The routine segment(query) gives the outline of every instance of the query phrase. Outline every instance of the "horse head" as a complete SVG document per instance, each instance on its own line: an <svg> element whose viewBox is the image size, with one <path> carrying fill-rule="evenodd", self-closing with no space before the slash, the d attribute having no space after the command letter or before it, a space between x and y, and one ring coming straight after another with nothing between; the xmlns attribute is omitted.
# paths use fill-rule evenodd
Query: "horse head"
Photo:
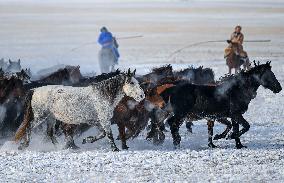
<svg viewBox="0 0 284 183"><path fill-rule="evenodd" d="M279 82L274 74L271 69L272 68L271 63L270 61L264 64L260 64L259 61L257 65L254 61L254 63L255 67L250 70L249 73L252 73L255 78L256 78L257 82L265 88L269 89L275 93L279 93L282 89L282 88Z"/></svg>
<svg viewBox="0 0 284 183"><path fill-rule="evenodd" d="M2 80L1 81L0 94L1 92L0 101L1 103L5 102L7 99L14 98L20 98L24 96L25 94L25 92L22 80L21 80L14 76L10 77L12 78L5 78Z"/></svg>
<svg viewBox="0 0 284 183"><path fill-rule="evenodd" d="M159 75L171 75L172 73L172 69L173 71L171 64L167 64L169 65L161 66L163 67L154 68L153 67L152 72Z"/></svg>
<svg viewBox="0 0 284 183"><path fill-rule="evenodd" d="M79 65L77 66L67 66L66 69L67 69L69 73L70 80L74 85L74 83L78 83L82 77L80 70L80 66Z"/></svg>
<svg viewBox="0 0 284 183"><path fill-rule="evenodd" d="M21 62L19 58L17 62L16 60L15 62L10 60L9 58L9 64L7 68L7 71L10 72L14 73L15 72L20 72L21 70Z"/></svg>
<svg viewBox="0 0 284 183"><path fill-rule="evenodd" d="M26 72L29 70L25 69L27 70L22 69L21 71L16 73L16 77L21 80L24 81L29 81L30 79L30 77L28 73Z"/></svg>
<svg viewBox="0 0 284 183"><path fill-rule="evenodd" d="M123 86L123 90L126 95L133 98L134 99L139 102L143 100L145 97L144 91L143 90L140 86L138 81L134 78L136 70L136 69L132 72L131 73L130 68L125 75L126 77L125 82Z"/></svg>

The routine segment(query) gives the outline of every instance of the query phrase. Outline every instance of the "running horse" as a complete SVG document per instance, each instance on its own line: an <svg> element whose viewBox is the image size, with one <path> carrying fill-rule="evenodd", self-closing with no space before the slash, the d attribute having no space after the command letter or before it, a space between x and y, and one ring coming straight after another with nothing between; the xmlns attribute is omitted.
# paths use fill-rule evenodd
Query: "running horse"
<svg viewBox="0 0 284 183"><path fill-rule="evenodd" d="M91 84L85 87L59 86L46 86L34 89L29 95L26 105L25 117L20 127L17 131L15 137L16 142L22 139L24 139L19 148L22 149L29 145L31 134L31 130L39 125L49 118L48 122L54 123L55 120L58 120L65 124L72 124L76 125L86 123L92 126L97 126L100 131L99 136L92 136L88 137L83 140L84 143L92 143L106 136L108 137L112 151L119 151L115 144L111 129L111 124L110 120L112 116L115 107L125 94L133 98L138 102L144 99L145 96L137 81L134 77L135 72L131 73L129 69L127 73L120 73L113 77L105 79L99 82ZM74 142L72 134L65 132L66 142L66 148L77 148Z"/></svg>
<svg viewBox="0 0 284 183"><path fill-rule="evenodd" d="M231 139L235 139L236 148L244 148L240 140L240 136L249 130L250 126L248 122L244 119L243 114L247 111L249 103L256 97L259 86L263 86L265 88L270 90L274 93L279 93L282 89L282 88L271 69L270 61L265 64L257 65L246 72L242 71L236 75L227 77L221 84L211 86L197 85L186 83L181 84L165 90L161 95L166 92L171 94L171 98L170 102L173 109L174 115L168 119L173 139L173 143L175 147L179 147L181 139L179 132L181 121L184 117L190 114L203 118L214 120L221 120L225 118L232 118L233 132L230 136ZM239 123L244 127L239 131Z"/></svg>
<svg viewBox="0 0 284 183"><path fill-rule="evenodd" d="M250 63L248 57L241 57L241 56L236 54L236 52L234 48L237 47L236 43L231 43L232 45L232 47L226 57L226 63L229 69L229 74L232 74L232 69L235 69L235 74L236 74L241 71L241 66L243 66L244 70L249 70L250 68Z"/></svg>
<svg viewBox="0 0 284 183"><path fill-rule="evenodd" d="M23 102L26 90L25 90L22 79L27 79L25 74L22 73L24 72L20 72L10 77L2 77L0 80L0 110L1 114L0 123L0 128L1 136L4 136L11 135L9 134L15 132L19 125L20 125L21 113L23 106Z"/></svg>
<svg viewBox="0 0 284 183"><path fill-rule="evenodd" d="M161 143L164 139L164 135L161 129L164 127L163 123L164 113L161 109L165 104L162 98L158 95L157 90L158 87L163 84L173 80L173 74L171 65L167 65L157 68L153 68L151 72L145 75L138 77L137 78L146 95L145 99L139 103L135 102L132 98L125 96L119 103L115 109L112 119L112 124L117 124L119 131L119 138L122 143L122 149L128 149L126 142L129 138L133 138L137 137L142 130L145 129L148 124L148 121L151 120L151 131L148 133L147 138L148 140L152 139L155 145Z"/></svg>

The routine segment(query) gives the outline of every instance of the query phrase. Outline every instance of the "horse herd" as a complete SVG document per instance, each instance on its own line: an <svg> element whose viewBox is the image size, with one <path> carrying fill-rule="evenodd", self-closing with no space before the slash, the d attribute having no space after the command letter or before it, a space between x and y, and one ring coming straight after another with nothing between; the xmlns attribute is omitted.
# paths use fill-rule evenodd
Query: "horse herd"
<svg viewBox="0 0 284 183"><path fill-rule="evenodd" d="M208 146L214 148L213 140L224 138L235 139L237 149L243 147L239 137L250 129L250 124L241 116L247 111L250 101L256 96L259 86L269 89L275 93L279 93L283 89L271 69L270 61L264 64L256 64L247 71L242 71L235 75L227 75L215 81L213 69L200 67L196 68L190 67L175 72L170 64L154 69L148 74L137 76L134 71L122 72L118 70L114 72L101 74L95 77L82 77L79 66L68 66L32 82L24 70L8 77L4 74L0 79L0 121L1 119L0 130L2 137L13 135L15 141L20 143L19 149L23 149L29 146L32 131L44 132L54 145L58 143L56 138L64 134L66 141L65 148L78 149L72 138L76 135L81 135L90 128L94 126L99 130L98 135L84 138L82 143L92 143L106 136L109 140L112 151L118 151L111 129L111 124L117 124L119 133L118 137L121 141L122 149L128 149L127 140L138 136L141 131L147 128L148 132L146 138L156 144L164 143L166 128L166 123L170 126L174 147L178 149L181 139L179 132L180 125L185 121L187 129L191 131L192 122L201 119L206 119L208 126ZM213 129L215 120L227 126L224 132L213 137ZM243 128L239 129L240 124Z"/></svg>

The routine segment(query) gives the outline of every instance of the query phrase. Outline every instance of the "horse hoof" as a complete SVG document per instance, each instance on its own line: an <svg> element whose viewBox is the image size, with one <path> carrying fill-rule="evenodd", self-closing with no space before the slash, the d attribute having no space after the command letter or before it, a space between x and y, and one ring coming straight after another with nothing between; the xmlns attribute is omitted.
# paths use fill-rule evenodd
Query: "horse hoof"
<svg viewBox="0 0 284 183"><path fill-rule="evenodd" d="M65 149L77 150L81 148L75 145L72 146L65 147L67 148Z"/></svg>
<svg viewBox="0 0 284 183"><path fill-rule="evenodd" d="M235 139L237 137L235 133L232 133L228 135L226 139L228 140Z"/></svg>
<svg viewBox="0 0 284 183"><path fill-rule="evenodd" d="M191 134L193 133L192 128L188 129L190 128L187 128L187 132Z"/></svg>
<svg viewBox="0 0 284 183"><path fill-rule="evenodd" d="M217 146L212 143L209 143L208 146L210 148L217 148Z"/></svg>
<svg viewBox="0 0 284 183"><path fill-rule="evenodd" d="M67 143L64 148L64 149L68 149L75 150L80 149L77 145L76 146L74 142L72 143Z"/></svg>
<svg viewBox="0 0 284 183"><path fill-rule="evenodd" d="M213 139L214 140L218 140L223 138L225 137L220 136L222 135L216 134Z"/></svg>
<svg viewBox="0 0 284 183"><path fill-rule="evenodd" d="M88 137L83 139L82 144L91 143L95 142L97 139L92 136L90 136Z"/></svg>
<svg viewBox="0 0 284 183"><path fill-rule="evenodd" d="M20 145L18 148L18 150L22 150L21 151L25 149L27 147L24 147Z"/></svg>
<svg viewBox="0 0 284 183"><path fill-rule="evenodd" d="M26 143L21 143L19 147L18 146L18 150L24 150L30 145Z"/></svg>
<svg viewBox="0 0 284 183"><path fill-rule="evenodd" d="M176 145L174 145L174 149L177 150L175 149L180 149L180 144Z"/></svg>
<svg viewBox="0 0 284 183"><path fill-rule="evenodd" d="M237 145L236 148L238 149L247 148L247 146L241 145Z"/></svg>
<svg viewBox="0 0 284 183"><path fill-rule="evenodd" d="M124 150L128 150L130 148L127 146L123 146L122 149Z"/></svg>
<svg viewBox="0 0 284 183"><path fill-rule="evenodd" d="M116 147L117 148L113 148L112 151L115 152L119 152L120 150Z"/></svg>

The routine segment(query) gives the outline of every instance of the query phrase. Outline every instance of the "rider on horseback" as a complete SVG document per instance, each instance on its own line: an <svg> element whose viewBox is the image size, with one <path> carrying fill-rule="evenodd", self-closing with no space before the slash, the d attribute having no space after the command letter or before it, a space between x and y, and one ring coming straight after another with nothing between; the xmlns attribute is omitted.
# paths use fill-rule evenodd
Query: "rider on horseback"
<svg viewBox="0 0 284 183"><path fill-rule="evenodd" d="M110 33L106 27L103 27L100 29L101 33L98 39L98 43L104 48L108 48L112 49L112 51L116 59L116 63L117 62L119 57L120 57L118 50L119 45L118 44L115 37L113 37L111 31Z"/></svg>
<svg viewBox="0 0 284 183"><path fill-rule="evenodd" d="M229 62L234 60L232 56L232 54L235 55L238 62L235 61L237 60L233 61L240 64L238 64L230 67L231 64L228 65L228 61L227 64L229 67L229 73L231 73L231 68L236 68L241 69L239 68L242 64L243 65L245 70L251 69L250 68L250 62L247 54L248 53L243 50L243 46L242 45L244 40L244 36L241 32L242 27L238 25L238 26L235 27L235 31L231 34L231 39L226 41L230 44L229 45L225 50L224 58L225 58L230 61Z"/></svg>
<svg viewBox="0 0 284 183"><path fill-rule="evenodd" d="M225 57L224 55L225 59L231 51L233 51L238 55L243 58L247 58L248 57L247 52L246 53L243 49L242 43L243 45L244 36L241 32L241 28L242 29L240 25L239 25L235 27L235 31L231 34L230 40L228 40L226 41L230 44L229 45L225 50Z"/></svg>

